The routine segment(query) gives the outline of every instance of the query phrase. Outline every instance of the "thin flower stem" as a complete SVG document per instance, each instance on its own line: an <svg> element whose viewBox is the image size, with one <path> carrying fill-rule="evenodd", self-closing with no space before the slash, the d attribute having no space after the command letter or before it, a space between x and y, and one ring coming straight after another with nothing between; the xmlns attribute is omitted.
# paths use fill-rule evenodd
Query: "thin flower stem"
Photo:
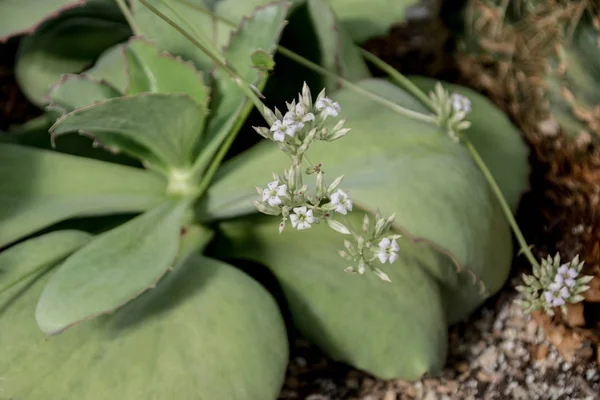
<svg viewBox="0 0 600 400"><path fill-rule="evenodd" d="M211 45L210 41L206 39L200 30L193 24L180 12L174 7L170 3L170 1L164 0L160 0L177 18L181 19L194 34L197 40L198 39L208 50ZM222 63L226 63L226 61L219 52L218 50L214 49L210 49L211 54L210 52L209 56L214 57L219 57Z"/></svg>
<svg viewBox="0 0 600 400"><path fill-rule="evenodd" d="M252 109L252 107L248 102L247 106L236 121L229 134L223 142L209 165L203 175L197 191L196 193L197 197L201 196L208 188L216 172L227 152L233 143L239 131L245 122L248 115Z"/></svg>
<svg viewBox="0 0 600 400"><path fill-rule="evenodd" d="M159 10L150 4L149 4L147 0L139 0L142 4L159 17L170 25L188 39L197 47L206 54L222 69L229 74L235 83L240 89L252 102L266 120L266 116L264 113L264 104L253 91L229 66L218 57L214 55L212 51L176 23Z"/></svg>
<svg viewBox="0 0 600 400"><path fill-rule="evenodd" d="M539 264L528 245L513 215L511 210L502 193L502 192L495 179L476 149L470 141L463 137L462 139L470 153L473 159L481 171L488 182L498 200L507 219L520 245L522 251L532 266L539 267Z"/></svg>
<svg viewBox="0 0 600 400"><path fill-rule="evenodd" d="M425 106L434 111L433 101L413 83L407 78L393 67L375 55L365 49L359 48L364 58L386 73L421 102Z"/></svg>
<svg viewBox="0 0 600 400"><path fill-rule="evenodd" d="M351 82L340 76L313 62L282 46L278 46L279 53L301 65L302 65L320 74L336 80L338 82L349 89L400 114L418 120L430 123L437 123L436 119L431 115L422 114L422 113L405 108L374 93L356 84Z"/></svg>
<svg viewBox="0 0 600 400"><path fill-rule="evenodd" d="M141 35L142 33L139 27L136 22L134 17L131 11L125 1L126 0L115 0L115 1L123 14L130 27L135 35Z"/></svg>
<svg viewBox="0 0 600 400"><path fill-rule="evenodd" d="M435 117L431 115L427 115L405 108L378 95L336 74L284 47L280 45L276 48L280 54L313 71L333 79L344 86L382 105L408 117L427 122L437 124ZM234 27L238 26L234 22L216 14L205 8L196 4L193 4L185 0L176 0L185 4L230 26ZM139 0L143 2L146 0Z"/></svg>
<svg viewBox="0 0 600 400"><path fill-rule="evenodd" d="M355 84L286 48L280 45L277 48L279 53L311 70L334 79L348 88L403 115L423 121L437 124L435 117L410 110L400 106L386 99ZM477 151L469 140L462 138L476 164L481 171L491 187L502 208L505 215L521 247L522 251L532 266L540 266L532 253L497 183ZM366 59L390 75L400 85L433 111L433 105L427 95L423 92L398 71L373 54L361 49L361 52ZM233 27L238 26L233 22L202 7L184 0L178 0L208 15ZM173 26L199 47L203 49L192 37L167 18L161 16L157 9L155 13ZM259 101L261 105L256 107L262 112L262 102L246 87L251 94L250 98L256 106L257 102L253 98ZM145 5L152 10L145 0L139 0ZM225 64L221 66L230 71Z"/></svg>

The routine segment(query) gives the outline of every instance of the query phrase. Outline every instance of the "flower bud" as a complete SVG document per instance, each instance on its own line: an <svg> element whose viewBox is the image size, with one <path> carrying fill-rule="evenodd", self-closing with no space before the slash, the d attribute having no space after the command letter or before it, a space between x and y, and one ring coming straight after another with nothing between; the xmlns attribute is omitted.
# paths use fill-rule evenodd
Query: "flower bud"
<svg viewBox="0 0 600 400"><path fill-rule="evenodd" d="M357 241L357 245L359 250L363 249L365 244L365 240L364 236L360 235Z"/></svg>
<svg viewBox="0 0 600 400"><path fill-rule="evenodd" d="M388 275L378 268L374 268L373 272L382 280L388 282L392 282Z"/></svg>
<svg viewBox="0 0 600 400"><path fill-rule="evenodd" d="M366 264L362 258L361 258L358 263L358 270L357 272L361 275L363 275L366 271Z"/></svg>
<svg viewBox="0 0 600 400"><path fill-rule="evenodd" d="M367 213L364 217L363 220L362 229L365 234L368 234L370 226L370 220Z"/></svg>
<svg viewBox="0 0 600 400"><path fill-rule="evenodd" d="M337 131L333 131L330 135L325 136L324 140L330 142L334 141L345 136L350 130L350 128L345 128Z"/></svg>
<svg viewBox="0 0 600 400"><path fill-rule="evenodd" d="M276 116L268 107L264 106L263 108L263 112L265 119L268 123L269 125L273 125L278 118Z"/></svg>
<svg viewBox="0 0 600 400"><path fill-rule="evenodd" d="M309 88L305 81L302 90L302 96L301 94L302 102L302 103L306 111L309 112L312 110L312 96Z"/></svg>
<svg viewBox="0 0 600 400"><path fill-rule="evenodd" d="M268 139L272 139L271 134L269 129L265 127L254 127L253 125L253 128L257 133L263 137Z"/></svg>
<svg viewBox="0 0 600 400"><path fill-rule="evenodd" d="M282 212L281 211L279 207L270 206L267 204L257 201L253 202L256 208L261 212L268 215L278 215Z"/></svg>
<svg viewBox="0 0 600 400"><path fill-rule="evenodd" d="M341 183L343 179L344 175L342 175L337 178L334 181L328 188L327 190L328 194L332 194L337 188Z"/></svg>
<svg viewBox="0 0 600 400"><path fill-rule="evenodd" d="M327 189L325 185L324 179L324 175L326 175L321 171L319 171L316 175L316 193L318 198L323 198L327 193Z"/></svg>
<svg viewBox="0 0 600 400"><path fill-rule="evenodd" d="M326 221L330 228L340 233L348 235L351 234L351 233L347 227L341 223L331 218L327 218Z"/></svg>

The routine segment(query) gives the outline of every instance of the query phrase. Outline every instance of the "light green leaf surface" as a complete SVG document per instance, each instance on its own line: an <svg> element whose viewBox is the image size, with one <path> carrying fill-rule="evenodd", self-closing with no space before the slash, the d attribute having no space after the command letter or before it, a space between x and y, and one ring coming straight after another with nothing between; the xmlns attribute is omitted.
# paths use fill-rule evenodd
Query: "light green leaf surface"
<svg viewBox="0 0 600 400"><path fill-rule="evenodd" d="M203 128L204 116L200 107L188 95L179 94L140 93L141 94L113 99L78 109L60 118L50 130L56 136L76 132L82 132L94 136L104 145L116 148L150 163L167 171L174 168L185 168L191 165L194 145Z"/></svg>
<svg viewBox="0 0 600 400"><path fill-rule="evenodd" d="M281 234L277 233L278 219L266 216L252 216L244 219L221 223L224 233L220 249L222 256L246 258L265 264L275 275L282 287L295 324L302 334L325 351L329 356L384 379L397 378L416 379L426 372L435 372L443 367L446 353L446 323L438 284L425 272L424 264L434 264L447 262L425 244L413 245L405 240L400 242L400 259L393 265L382 267L392 280L391 284L382 281L372 273L362 276L345 273L346 262L336 252L343 247L344 237L323 224L314 226L308 231L297 231L289 227ZM352 225L361 226L362 214L352 213Z"/></svg>
<svg viewBox="0 0 600 400"><path fill-rule="evenodd" d="M66 259L51 276L43 291L36 309L36 319L43 332L50 334L58 333L79 322L111 312L135 298L145 291L154 287L162 276L172 267L178 250L182 217L186 206L185 202L168 202L145 213L114 229L97 236L93 241Z"/></svg>
<svg viewBox="0 0 600 400"><path fill-rule="evenodd" d="M33 238L9 248L0 253L0 288L5 289L37 276L56 264L78 248L88 243L93 236L86 232L74 230L63 230L48 233L38 237Z"/></svg>
<svg viewBox="0 0 600 400"><path fill-rule="evenodd" d="M486 181L463 146L456 145L434 125L406 118L347 90L342 90L334 96L340 101L343 115L349 119L346 126L352 129L346 137L333 143L318 143L311 147L311 159L313 163L322 162L329 181L344 173L343 189L348 190L356 204L373 211L378 207L385 215L396 213L397 226L414 238L428 241L449 258L447 263L430 267L429 272L443 283L444 304L449 322L453 322L463 318L484 300L467 273L448 278L454 267L451 259L464 270L469 269L484 282L489 293L493 293L501 287L507 277L512 256L512 245L510 232L499 205L489 189ZM270 180L272 171L281 172L290 162L273 143L265 143L226 163L218 174L206 197L198 204L198 213L207 219L227 218L254 212L252 201L257 198L253 186ZM417 101L386 81L372 79L360 83L366 88L407 107L417 107ZM495 146L494 151L505 156L507 166L522 157L512 155L509 148ZM494 133L489 129L487 134L492 138ZM488 144L481 141L480 147ZM522 191L527 182L522 182Z"/></svg>
<svg viewBox="0 0 600 400"><path fill-rule="evenodd" d="M31 36L25 37L21 43L18 51L15 69L15 74L20 87L29 100L40 106L47 103L46 97L51 85L59 80L62 74L77 73L89 66L107 48L126 39L132 33L124 20L119 9L113 1L97 0L91 1L84 7L80 7L68 10L55 19L47 21Z"/></svg>
<svg viewBox="0 0 600 400"><path fill-rule="evenodd" d="M36 400L61 399L95 400L118 399L136 400L171 399L276 400L282 383L287 362L287 343L284 325L275 302L264 288L237 269L218 261L194 255L167 276L156 289L148 292L110 316L104 316L77 326L57 336L48 337L39 331L33 316L37 299L47 278L42 278L23 293L16 292L0 296L0 375L2 379L0 398Z"/></svg>
<svg viewBox="0 0 600 400"><path fill-rule="evenodd" d="M53 224L74 217L93 216L109 214L144 211L159 204L164 198L166 182L155 174L142 170L54 152L23 147L14 145L2 144L0 148L0 236L0 245L3 246Z"/></svg>
<svg viewBox="0 0 600 400"><path fill-rule="evenodd" d="M208 107L210 90L204 83L203 75L189 62L185 62L181 59L164 52L159 54L158 50L154 44L140 38L132 38L126 46L127 68L129 80L128 94L135 94L143 92L166 93L186 93L195 101L201 109L202 115L206 116Z"/></svg>
<svg viewBox="0 0 600 400"><path fill-rule="evenodd" d="M89 75L85 74L73 75L69 74L62 77L60 81L53 85L49 93L50 104L50 108L54 110L58 109L63 113L71 112L77 108L86 106L112 98L118 97L122 95L119 91L110 85Z"/></svg>
<svg viewBox="0 0 600 400"><path fill-rule="evenodd" d="M118 90L122 95L126 92L129 81L127 73L127 63L125 53L125 44L119 44L108 49L100 55L94 66L87 70L85 73L93 77L104 81Z"/></svg>
<svg viewBox="0 0 600 400"><path fill-rule="evenodd" d="M58 13L67 9L80 6L85 3L85 0L0 0L0 41L5 40L11 36L33 32L44 20L51 18Z"/></svg>

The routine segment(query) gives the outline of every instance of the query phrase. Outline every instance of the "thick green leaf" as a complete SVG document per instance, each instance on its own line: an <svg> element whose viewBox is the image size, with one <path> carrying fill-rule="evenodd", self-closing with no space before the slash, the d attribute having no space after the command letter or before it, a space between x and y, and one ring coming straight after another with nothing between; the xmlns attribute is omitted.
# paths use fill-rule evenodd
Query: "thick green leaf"
<svg viewBox="0 0 600 400"><path fill-rule="evenodd" d="M45 282L44 277L22 294L10 294L0 297L0 320L0 354L1 398L36 400L59 399L95 400L116 399L138 400L159 399L184 399L275 400L282 384L287 361L287 343L284 325L275 302L264 288L237 269L212 259L194 255L167 276L155 290L149 291L111 316L105 316L73 328L58 336L48 337L39 331L33 317L36 302Z"/></svg>
<svg viewBox="0 0 600 400"><path fill-rule="evenodd" d="M78 109L60 118L51 129L52 133L57 136L69 133L80 132L92 135L105 145L123 151L166 171L176 168L186 169L192 162L192 153L195 143L203 128L204 114L198 104L187 95L181 94L143 93L136 95L112 99L96 104Z"/></svg>
<svg viewBox="0 0 600 400"><path fill-rule="evenodd" d="M121 96L120 92L109 84L86 74L75 75L69 74L63 76L60 81L53 85L49 93L50 104L49 107L54 110L58 110L63 114L74 110L77 108L86 106L109 99Z"/></svg>
<svg viewBox="0 0 600 400"><path fill-rule="evenodd" d="M11 36L33 32L40 23L67 9L82 6L87 0L0 0L0 41L4 41Z"/></svg>
<svg viewBox="0 0 600 400"><path fill-rule="evenodd" d="M265 264L275 275L282 287L294 321L301 333L324 350L331 357L385 379L396 378L417 379L427 372L435 372L443 367L446 354L446 322L438 285L425 271L423 264L449 263L424 244L414 245L405 240L401 241L400 259L394 264L384 268L392 280L391 284L382 281L372 274L361 276L344 273L346 263L336 252L343 247L343 237L323 224L315 226L308 232L290 229L278 234L278 218L253 216L241 220L222 223L225 237L221 243L220 250L223 255L251 259ZM362 216L354 212L352 218L354 226L360 226Z"/></svg>
<svg viewBox="0 0 600 400"><path fill-rule="evenodd" d="M135 94L143 92L166 93L185 93L195 100L201 109L204 117L207 113L210 90L205 84L202 74L190 63L166 53L159 54L155 44L146 41L140 38L132 38L126 46L127 68L129 79L129 86L127 94Z"/></svg>
<svg viewBox="0 0 600 400"><path fill-rule="evenodd" d="M472 125L466 134L471 141L478 150L485 161L487 166L492 172L513 212L517 210L522 194L527 190L530 170L528 162L529 148L525 143L520 132L511 122L505 113L494 105L488 98L466 87L443 82L444 86L448 91L458 93L468 97L471 102L472 112L467 116ZM436 81L428 78L418 77L409 78L419 87L426 92L433 91Z"/></svg>
<svg viewBox="0 0 600 400"><path fill-rule="evenodd" d="M320 62L322 66L344 78L354 81L365 78L370 77L369 71L357 47L353 44L349 34L345 28L339 22L332 8L323 0L307 0L308 11L317 37L320 53ZM339 85L336 80L328 79L326 85L328 89L337 89Z"/></svg>
<svg viewBox="0 0 600 400"><path fill-rule="evenodd" d="M86 71L87 74L95 78L102 80L118 90L122 95L126 92L129 79L127 73L127 63L125 53L125 44L119 44L108 49L99 57L94 66Z"/></svg>
<svg viewBox="0 0 600 400"><path fill-rule="evenodd" d="M59 80L62 74L79 72L88 66L107 48L126 39L130 34L130 30L123 18L119 9L113 1L97 0L88 2L85 7L80 7L68 10L55 19L45 23L31 36L24 38L19 48L15 70L17 80L21 88L30 101L40 106L46 104L46 97L51 84Z"/></svg>
<svg viewBox="0 0 600 400"><path fill-rule="evenodd" d="M0 253L0 288L4 288L8 285L20 283L23 280L30 279L42 273L63 259L75 250L89 242L92 237L89 233L75 230L62 230L45 234L41 236L30 239L22 243L16 245Z"/></svg>
<svg viewBox="0 0 600 400"><path fill-rule="evenodd" d="M186 206L185 202L168 202L112 230L98 236L90 243L66 259L51 277L46 285L37 305L36 316L38 324L43 331L49 334L57 333L79 322L111 312L135 298L145 291L156 286L159 279L172 267L178 249L182 217Z"/></svg>
<svg viewBox="0 0 600 400"><path fill-rule="evenodd" d="M0 151L0 241L0 246L4 246L12 242L53 224L70 218L88 216L143 211L155 206L164 199L166 182L157 175L143 170L47 151L6 144L0 144Z"/></svg>
<svg viewBox="0 0 600 400"><path fill-rule="evenodd" d="M512 256L512 243L509 229L498 203L489 189L486 181L464 147L454 143L434 125L407 118L348 90L343 90L335 94L342 107L342 116L349 118L346 126L352 129L346 137L333 143L317 143L311 147L311 162L323 162L329 181L345 173L344 185L356 203L373 211L378 207L385 215L396 213L397 225L413 238L429 242L463 269L468 268L484 282L489 293L493 293L501 287L507 277ZM198 204L198 211L205 219L226 218L254 212L252 202L257 196L252 186L269 181L272 170L281 173L289 164L287 157L272 143L265 143L228 162L218 174L205 199ZM460 279L448 279L448 272L431 265L429 271L443 283L444 305L450 323L463 318L484 300L475 284L467 283L468 274L459 274ZM367 80L360 85L406 107L417 107L418 102L395 86L383 80ZM510 154L511 148L497 145L497 141L491 141L499 158L502 153L507 164L518 163L523 154ZM489 128L486 135L481 135L480 149L489 144L483 139L494 137L494 132ZM521 190L525 189L526 181L521 181Z"/></svg>

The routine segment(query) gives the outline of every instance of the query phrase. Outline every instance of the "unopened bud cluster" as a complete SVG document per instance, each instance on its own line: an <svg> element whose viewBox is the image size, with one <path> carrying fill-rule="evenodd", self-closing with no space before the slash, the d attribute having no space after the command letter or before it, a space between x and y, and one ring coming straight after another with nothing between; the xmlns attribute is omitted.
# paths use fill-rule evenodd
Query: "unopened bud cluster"
<svg viewBox="0 0 600 400"><path fill-rule="evenodd" d="M543 259L541 265L533 266L533 275L529 275L523 274L523 285L516 288L525 298L519 301L526 312L531 312L542 309L548 314L553 315L554 313L553 309L560 306L562 310L566 314L566 303L578 303L584 299L581 293L589 289L588 283L592 280L593 276L580 276L584 263L579 261L578 255L570 263L560 264L560 255L556 254L554 258L549 256L545 259Z"/></svg>
<svg viewBox="0 0 600 400"><path fill-rule="evenodd" d="M339 252L341 257L354 264L345 269L346 272L357 273L362 275L368 270L374 272L380 279L391 282L390 278L381 270L372 264L377 260L384 265L386 262L393 263L398 258L399 246L397 241L402 235L387 235L394 221L394 215L385 218L378 211L375 216L375 221L372 221L366 213L364 217L361 232L356 235L356 240L353 242L346 240L343 242L347 250Z"/></svg>
<svg viewBox="0 0 600 400"><path fill-rule="evenodd" d="M469 99L462 95L455 93L451 95L444 89L442 85L438 82L435 87L434 91L429 94L432 101L434 109L436 113L439 126L445 129L450 138L457 143L460 139L459 134L470 127L471 123L465 119L467 115L471 110L471 104Z"/></svg>
<svg viewBox="0 0 600 400"><path fill-rule="evenodd" d="M371 264L376 258L382 263L393 263L398 257L398 235L386 236L393 222L393 217L387 218L377 215L375 225L371 226L366 215L362 233L354 232L351 224L340 222L339 217L344 218L353 208L353 203L349 193L340 188L343 176L337 177L331 184L327 185L321 163L314 166L308 162L306 154L314 140L331 142L346 135L350 129L344 128L345 120L341 119L331 128L324 126L328 118L338 118L341 111L340 105L326 96L324 89L313 103L309 87L305 83L298 99L286 104L288 111L283 115L277 108L273 111L265 107L263 115L271 127L253 127L262 136L277 143L280 149L292 159L292 165L283 171L282 175L273 172L273 180L267 184L266 188L256 187L261 200L253 202L259 211L269 215L280 216L279 233L283 232L289 222L295 229L304 230L323 221L332 229L351 238L345 241L346 251L341 251L340 255L345 259L353 262L353 266L347 267L345 271L363 274L367 269L375 272L381 279L389 281L389 276ZM304 175L315 177L314 192L304 183ZM304 162L308 167L302 168Z"/></svg>

